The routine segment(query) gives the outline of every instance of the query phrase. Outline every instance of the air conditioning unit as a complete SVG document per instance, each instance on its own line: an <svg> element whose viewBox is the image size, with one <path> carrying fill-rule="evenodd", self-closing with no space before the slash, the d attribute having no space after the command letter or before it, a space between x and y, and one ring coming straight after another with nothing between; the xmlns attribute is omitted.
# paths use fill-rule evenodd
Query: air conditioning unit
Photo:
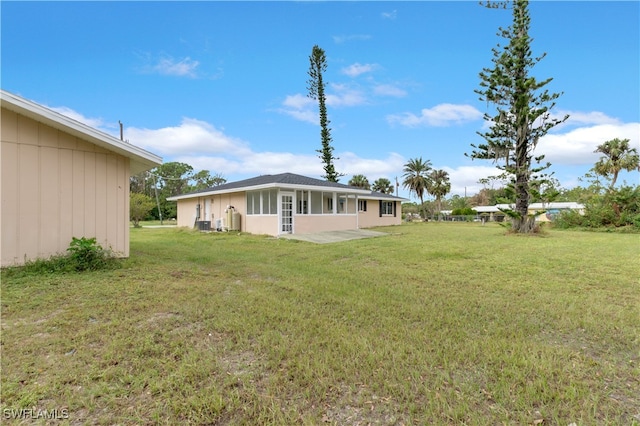
<svg viewBox="0 0 640 426"><path fill-rule="evenodd" d="M197 225L198 230L203 231L210 231L211 229L211 221L199 221L198 220Z"/></svg>

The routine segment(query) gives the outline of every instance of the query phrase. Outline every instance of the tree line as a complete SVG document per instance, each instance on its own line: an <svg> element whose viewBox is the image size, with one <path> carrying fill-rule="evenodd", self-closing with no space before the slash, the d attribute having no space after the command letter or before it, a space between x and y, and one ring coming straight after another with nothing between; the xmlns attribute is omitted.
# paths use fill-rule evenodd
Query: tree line
<svg viewBox="0 0 640 426"><path fill-rule="evenodd" d="M177 210L176 203L167 201L168 197L202 190L226 183L226 179L220 174L216 173L212 174L208 169L195 172L191 165L180 162L167 162L151 170L130 177L130 215L135 227L142 220L158 220L173 219L177 217Z"/></svg>
<svg viewBox="0 0 640 426"><path fill-rule="evenodd" d="M621 171L640 171L640 156L637 148L630 147L630 139L615 138L599 145L594 152L601 155L594 165L580 180L586 184L570 188L563 188L558 180L552 177L534 182L530 190L530 203L576 202L585 206L584 212L570 211L562 212L554 221L554 226L565 228L575 227L586 228L616 227L640 230L640 185L624 182L620 184L618 178ZM515 203L516 195L510 186L507 174L480 179L478 182L484 186L479 192L468 197L455 194L449 198L443 198L441 202L435 200L418 203L403 203L403 213L419 213L423 217L437 217L442 210L465 211L470 212L473 207ZM418 164L422 162L413 160Z"/></svg>

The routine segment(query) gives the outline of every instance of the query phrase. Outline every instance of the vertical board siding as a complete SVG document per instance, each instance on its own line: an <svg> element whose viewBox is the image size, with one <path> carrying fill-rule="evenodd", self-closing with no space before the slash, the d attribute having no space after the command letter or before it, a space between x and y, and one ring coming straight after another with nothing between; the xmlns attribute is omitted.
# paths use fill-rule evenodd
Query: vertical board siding
<svg viewBox="0 0 640 426"><path fill-rule="evenodd" d="M59 198L58 189L59 185L60 165L58 157L59 153L59 149L48 147L41 147L40 150L40 206L39 212L40 216L38 223L40 228L39 233L39 253L52 255L59 251L61 246L54 250L47 246L47 241L60 241L60 221Z"/></svg>
<svg viewBox="0 0 640 426"><path fill-rule="evenodd" d="M20 261L23 261L25 255L28 257L30 253L37 253L39 248L39 195L40 190L39 179L39 148L36 146L21 144L19 145L18 172L18 206L18 256ZM23 196L23 194L29 194L29 196Z"/></svg>
<svg viewBox="0 0 640 426"><path fill-rule="evenodd" d="M1 149L0 153L2 170L1 243L1 258L2 266L21 264L26 260L44 258L66 252L72 237L95 237L98 243L124 256L129 255L129 191L130 161L127 157L111 152L63 132L2 108L1 121Z"/></svg>
<svg viewBox="0 0 640 426"><path fill-rule="evenodd" d="M74 235L73 230L73 174L72 166L73 160L73 151L68 149L59 149L59 159L60 171L58 188L59 198L59 203L58 208L60 221L58 225L60 227L59 242L57 251L61 252L65 249L64 245L69 243Z"/></svg>
<svg viewBox="0 0 640 426"><path fill-rule="evenodd" d="M85 234L96 236L96 160L95 153L91 152L84 152L84 194L83 196L85 209L84 224L83 229Z"/></svg>
<svg viewBox="0 0 640 426"><path fill-rule="evenodd" d="M105 196L108 184L107 179L107 155L103 153L96 153L95 170L95 190L97 195L95 198L95 209L96 213L95 228L95 236L98 243L104 247L107 247L108 236L107 227L107 201Z"/></svg>
<svg viewBox="0 0 640 426"><path fill-rule="evenodd" d="M1 165L2 169L1 196L1 214L0 218L1 226L1 245L0 250L2 257L2 264L5 265L5 259L11 263L16 262L18 239L18 231L17 226L19 214L18 195L18 180L15 178L18 174L18 145L15 143L5 143L3 142L0 149ZM8 130L5 124L3 115L2 138L5 134L5 130Z"/></svg>

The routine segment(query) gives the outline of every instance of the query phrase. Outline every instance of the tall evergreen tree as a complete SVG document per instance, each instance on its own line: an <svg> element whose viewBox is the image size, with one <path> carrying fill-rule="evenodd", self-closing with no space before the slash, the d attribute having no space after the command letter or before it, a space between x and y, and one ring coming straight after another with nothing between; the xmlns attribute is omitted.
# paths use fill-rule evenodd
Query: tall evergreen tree
<svg viewBox="0 0 640 426"><path fill-rule="evenodd" d="M512 189L515 194L515 209L507 213L512 217L512 231L519 233L530 233L535 227L535 218L528 216L528 206L531 201L530 186L532 181L546 176L542 172L549 167L551 163L541 164L544 155L534 157L534 151L538 142L550 129L566 120L568 115L561 119L551 118L550 112L561 93L550 93L544 88L552 79L540 81L530 75L531 70L545 55L534 58L531 53L530 20L527 0L516 0L512 2L513 16L512 25L506 29L500 28L498 35L508 40L508 44L503 47L499 46L493 49L493 68L484 68L480 74L480 89L476 90L482 100L495 107L493 114L485 113L484 119L492 125L486 133L477 132L487 142L477 146L473 145L472 158L493 160L499 169L503 170L510 176ZM487 3L488 7L507 7L508 3Z"/></svg>
<svg viewBox="0 0 640 426"><path fill-rule="evenodd" d="M309 59L310 61L308 87L308 97L318 101L319 105L319 114L321 130L321 140L322 148L316 151L321 155L317 156L322 160L325 173L324 178L329 181L334 182L338 182L339 178L342 174L336 172L334 165L334 160L340 159L333 156L334 147L330 144L332 140L330 132L331 130L328 126L330 122L327 117L325 88L325 84L323 80L323 74L327 68L325 51L315 44Z"/></svg>

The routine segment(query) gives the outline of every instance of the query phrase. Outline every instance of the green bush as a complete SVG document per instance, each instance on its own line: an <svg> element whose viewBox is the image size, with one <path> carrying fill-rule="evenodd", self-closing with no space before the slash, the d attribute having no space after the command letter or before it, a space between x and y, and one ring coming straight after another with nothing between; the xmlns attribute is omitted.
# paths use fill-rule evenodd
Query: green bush
<svg viewBox="0 0 640 426"><path fill-rule="evenodd" d="M77 271L95 270L104 269L108 266L112 257L110 252L104 249L97 243L96 238L77 238L73 237L69 247L67 250L70 254L71 261Z"/></svg>
<svg viewBox="0 0 640 426"><path fill-rule="evenodd" d="M560 214L554 222L554 226L561 228L570 228L574 227L589 228L593 229L598 228L628 228L631 230L640 231L640 187L623 186L619 188L611 190L603 194L595 194L585 202L585 209L583 214L576 211L567 211Z"/></svg>
<svg viewBox="0 0 640 426"><path fill-rule="evenodd" d="M478 215L476 211L469 207L464 207L466 208L459 208L452 210L451 215L458 216L473 216Z"/></svg>
<svg viewBox="0 0 640 426"><path fill-rule="evenodd" d="M56 273L66 273L98 270L116 268L119 264L118 259L113 256L112 252L101 247L97 242L95 238L77 238L73 237L68 249L68 254L64 255L56 255L46 259L36 259L25 262L25 264L21 266L5 268L6 276L31 275L40 275Z"/></svg>

